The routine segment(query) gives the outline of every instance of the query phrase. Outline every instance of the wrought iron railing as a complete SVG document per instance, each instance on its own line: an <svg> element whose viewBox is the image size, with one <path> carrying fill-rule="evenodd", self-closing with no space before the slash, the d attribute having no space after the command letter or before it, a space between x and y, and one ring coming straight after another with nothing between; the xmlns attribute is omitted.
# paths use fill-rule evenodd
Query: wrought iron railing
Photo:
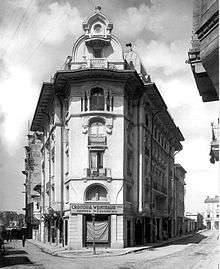
<svg viewBox="0 0 220 269"><path fill-rule="evenodd" d="M96 169L85 168L83 171L83 178L111 178L111 170L110 168L106 168Z"/></svg>
<svg viewBox="0 0 220 269"><path fill-rule="evenodd" d="M106 136L90 135L88 137L88 145L106 145L107 143L107 138Z"/></svg>

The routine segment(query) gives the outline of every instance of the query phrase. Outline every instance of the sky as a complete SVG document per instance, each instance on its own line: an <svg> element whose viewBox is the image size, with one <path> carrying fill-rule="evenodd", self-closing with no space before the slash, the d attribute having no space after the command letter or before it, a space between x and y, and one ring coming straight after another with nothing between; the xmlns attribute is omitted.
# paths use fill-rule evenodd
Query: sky
<svg viewBox="0 0 220 269"><path fill-rule="evenodd" d="M186 177L186 190L185 203L186 211L195 212L202 212L204 208L204 200L207 195L212 196L219 193L218 176L218 164L210 164L209 157L211 134L211 122L215 122L219 116L219 106L217 102L203 103L198 91L189 65L185 63L187 59L187 53L191 45L192 23L192 0L103 0L98 1L92 0L1 0L0 5L0 34L1 38L0 47L0 210L13 210L21 212L24 205L24 184L25 179L21 172L24 168L25 146L27 142L28 121L32 120L42 83L49 80L57 70L61 69L67 56L71 54L74 41L82 34L82 22L93 13L95 5L100 4L103 12L114 23L113 34L119 38L123 47L129 42L133 43L133 48L139 55L148 73L156 84L163 97L176 124L182 132L185 138L182 151L176 155L176 162L181 164L187 172Z"/></svg>

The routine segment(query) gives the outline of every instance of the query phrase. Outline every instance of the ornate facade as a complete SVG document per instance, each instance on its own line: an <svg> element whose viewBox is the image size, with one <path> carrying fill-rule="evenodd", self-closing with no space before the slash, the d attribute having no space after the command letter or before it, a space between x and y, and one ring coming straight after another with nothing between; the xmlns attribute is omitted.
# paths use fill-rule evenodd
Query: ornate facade
<svg viewBox="0 0 220 269"><path fill-rule="evenodd" d="M192 70L198 89L203 101L206 102L215 101L219 100L219 9L217 0L193 0L193 26L192 47L189 53L189 61L188 61L191 65Z"/></svg>
<svg viewBox="0 0 220 269"><path fill-rule="evenodd" d="M113 25L97 6L95 13L83 24L84 34L74 43L72 55L67 57L64 70L57 71L50 83L43 83L39 99L31 126L31 132L42 132L41 147L42 156L41 183L41 221L40 230L41 240L53 243L62 243L72 248L79 248L91 245L95 237L96 244L114 247L121 247L139 245L175 236L175 210L173 186L174 172L174 154L182 149L181 142L184 138L168 112L165 104L156 86L147 74L138 56L132 48L131 44L127 44L127 52L123 52L121 44L112 33Z"/></svg>

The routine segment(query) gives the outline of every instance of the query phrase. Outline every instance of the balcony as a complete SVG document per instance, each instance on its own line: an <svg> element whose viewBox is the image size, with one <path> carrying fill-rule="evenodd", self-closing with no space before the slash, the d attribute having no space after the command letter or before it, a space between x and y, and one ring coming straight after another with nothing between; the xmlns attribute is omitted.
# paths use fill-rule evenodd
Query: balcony
<svg viewBox="0 0 220 269"><path fill-rule="evenodd" d="M85 168L83 171L83 178L88 179L111 179L112 175L111 177L111 169L109 168L104 168L95 170L93 169Z"/></svg>
<svg viewBox="0 0 220 269"><path fill-rule="evenodd" d="M153 182L153 189L158 192L161 193L161 194L166 196L167 194L167 188L163 186L162 185L157 183L158 182Z"/></svg>
<svg viewBox="0 0 220 269"><path fill-rule="evenodd" d="M80 69L94 68L95 69L107 69L120 70L124 70L124 62L111 62L107 61L107 58L90 58L92 59L87 59L83 61L79 62L72 62L71 65L71 70Z"/></svg>
<svg viewBox="0 0 220 269"><path fill-rule="evenodd" d="M106 146L107 144L107 138L106 136L102 136L90 135L88 138L88 145L91 146Z"/></svg>
<svg viewBox="0 0 220 269"><path fill-rule="evenodd" d="M90 59L89 62L90 68L99 68L103 69L104 68L108 68L108 64L107 59L103 58L92 58L94 59Z"/></svg>

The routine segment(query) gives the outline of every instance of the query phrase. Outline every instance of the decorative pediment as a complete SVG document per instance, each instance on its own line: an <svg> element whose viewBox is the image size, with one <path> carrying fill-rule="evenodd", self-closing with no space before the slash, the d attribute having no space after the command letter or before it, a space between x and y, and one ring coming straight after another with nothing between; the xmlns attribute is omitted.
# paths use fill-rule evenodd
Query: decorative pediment
<svg viewBox="0 0 220 269"><path fill-rule="evenodd" d="M85 31L85 35L88 35L88 37L99 37L106 38L110 37L112 29L113 29L113 25L101 11L101 7L99 6L98 5L95 9L95 13L91 16L89 17L87 21L83 23L83 30Z"/></svg>

